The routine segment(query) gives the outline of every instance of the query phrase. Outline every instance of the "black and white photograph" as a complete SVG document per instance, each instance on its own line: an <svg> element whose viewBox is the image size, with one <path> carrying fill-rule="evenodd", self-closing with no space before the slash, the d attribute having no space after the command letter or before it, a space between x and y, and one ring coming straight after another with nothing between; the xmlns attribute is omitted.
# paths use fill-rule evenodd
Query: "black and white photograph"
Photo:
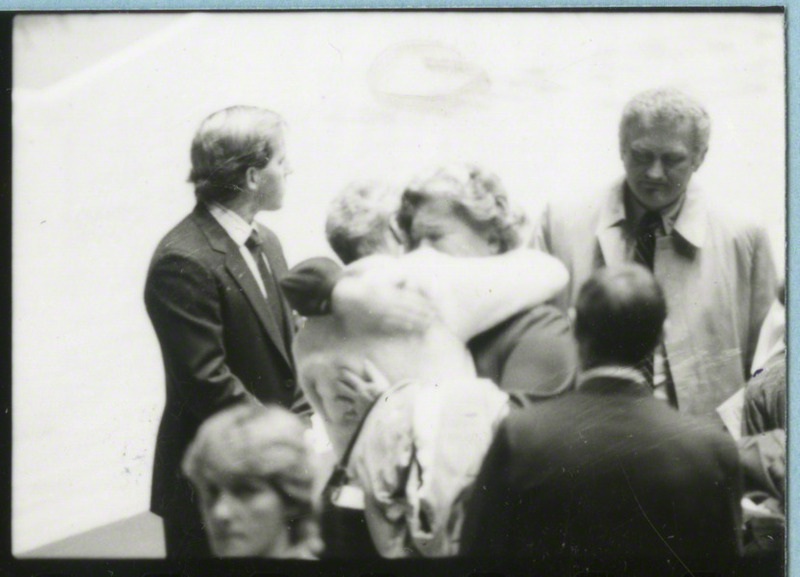
<svg viewBox="0 0 800 577"><path fill-rule="evenodd" d="M786 15L782 8L706 10L487 10L17 13L12 34L12 359L11 554L17 559L162 559L169 568L191 560L245 558L376 563L398 559L504 560L552 574L598 571L638 562L658 573L727 575L756 566L764 577L784 575L786 539L786 318L787 122Z"/></svg>

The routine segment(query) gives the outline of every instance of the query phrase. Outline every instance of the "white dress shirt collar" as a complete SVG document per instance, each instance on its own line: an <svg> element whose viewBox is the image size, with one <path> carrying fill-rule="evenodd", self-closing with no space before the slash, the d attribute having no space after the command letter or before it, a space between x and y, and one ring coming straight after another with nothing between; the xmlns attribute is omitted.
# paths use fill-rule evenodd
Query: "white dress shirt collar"
<svg viewBox="0 0 800 577"><path fill-rule="evenodd" d="M216 220L238 247L240 253L258 286L262 295L267 299L267 294L265 285L257 264L252 254L245 244L255 228L252 224L248 224L243 218L233 211L216 202L211 202L206 205L210 214ZM270 265L263 252L261 256L264 265L268 271L272 271Z"/></svg>
<svg viewBox="0 0 800 577"><path fill-rule="evenodd" d="M211 202L206 205L209 212L231 238L239 247L243 246L254 230L254 226L247 223L240 215L217 202Z"/></svg>

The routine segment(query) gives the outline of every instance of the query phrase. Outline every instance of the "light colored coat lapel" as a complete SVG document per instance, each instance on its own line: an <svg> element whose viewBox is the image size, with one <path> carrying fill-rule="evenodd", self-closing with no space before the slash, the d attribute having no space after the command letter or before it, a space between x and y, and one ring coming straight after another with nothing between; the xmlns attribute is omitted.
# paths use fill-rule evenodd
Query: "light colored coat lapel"
<svg viewBox="0 0 800 577"><path fill-rule="evenodd" d="M621 182L608 197L608 200L601 208L595 233L605 266L616 266L626 263L626 244L623 226L625 219L625 211L622 196L623 186Z"/></svg>

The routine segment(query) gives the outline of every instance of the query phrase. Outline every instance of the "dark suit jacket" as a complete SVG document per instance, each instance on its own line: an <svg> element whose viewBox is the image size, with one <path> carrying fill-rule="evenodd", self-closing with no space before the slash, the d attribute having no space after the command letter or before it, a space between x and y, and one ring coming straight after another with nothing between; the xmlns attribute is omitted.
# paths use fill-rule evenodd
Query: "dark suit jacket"
<svg viewBox="0 0 800 577"><path fill-rule="evenodd" d="M619 378L597 378L562 396L514 411L501 427L480 473L464 526L462 551L469 555L528 556L535 560L598 563L622 560L649 559L695 569L716 569L736 558L740 544L740 475L736 446L728 436L675 411L653 397L647 388Z"/></svg>
<svg viewBox="0 0 800 577"><path fill-rule="evenodd" d="M281 327L269 313L268 306L237 246L204 206L198 205L193 212L168 233L158 246L151 262L145 289L145 303L160 343L166 375L166 403L158 433L154 464L151 510L163 516L182 514L187 507L194 506L190 484L182 476L180 468L184 453L203 420L223 407L238 401L272 403L289 407L298 399L291 356L292 316L284 302L287 323ZM287 268L280 244L273 232L258 224L264 248L273 273L281 276Z"/></svg>
<svg viewBox="0 0 800 577"><path fill-rule="evenodd" d="M550 305L538 305L518 314L470 340L468 346L475 362L478 374L495 382L502 390L509 392L517 405L557 395L573 388L577 364L576 346L565 313Z"/></svg>

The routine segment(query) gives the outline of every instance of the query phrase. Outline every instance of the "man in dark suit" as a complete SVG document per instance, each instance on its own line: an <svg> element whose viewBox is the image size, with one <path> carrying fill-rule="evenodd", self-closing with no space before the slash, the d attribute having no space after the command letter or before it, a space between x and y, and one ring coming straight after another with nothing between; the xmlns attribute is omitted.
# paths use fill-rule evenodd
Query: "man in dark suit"
<svg viewBox="0 0 800 577"><path fill-rule="evenodd" d="M292 316L274 280L287 269L279 240L270 230L253 220L258 211L280 209L288 166L285 160L283 122L277 114L260 108L239 106L219 111L203 121L192 143L190 180L195 186L197 205L158 245L151 263L145 289L145 303L161 346L166 375L166 403L158 433L154 463L151 510L163 517L168 558L210 555L199 514L197 500L179 465L200 424L213 413L235 402L273 403L289 407L299 401L291 356Z"/></svg>
<svg viewBox="0 0 800 577"><path fill-rule="evenodd" d="M654 570L659 563L687 572L691 569L720 571L737 557L740 546L740 473L735 443L719 430L678 412L656 399L642 374L635 367L659 343L667 310L662 291L650 273L640 265L623 265L617 269L600 269L584 285L577 300L575 330L582 370L575 391L513 412L501 428L483 466L465 522L462 551L471 555L516 556L586 567L601 567L610 562L647 559Z"/></svg>

